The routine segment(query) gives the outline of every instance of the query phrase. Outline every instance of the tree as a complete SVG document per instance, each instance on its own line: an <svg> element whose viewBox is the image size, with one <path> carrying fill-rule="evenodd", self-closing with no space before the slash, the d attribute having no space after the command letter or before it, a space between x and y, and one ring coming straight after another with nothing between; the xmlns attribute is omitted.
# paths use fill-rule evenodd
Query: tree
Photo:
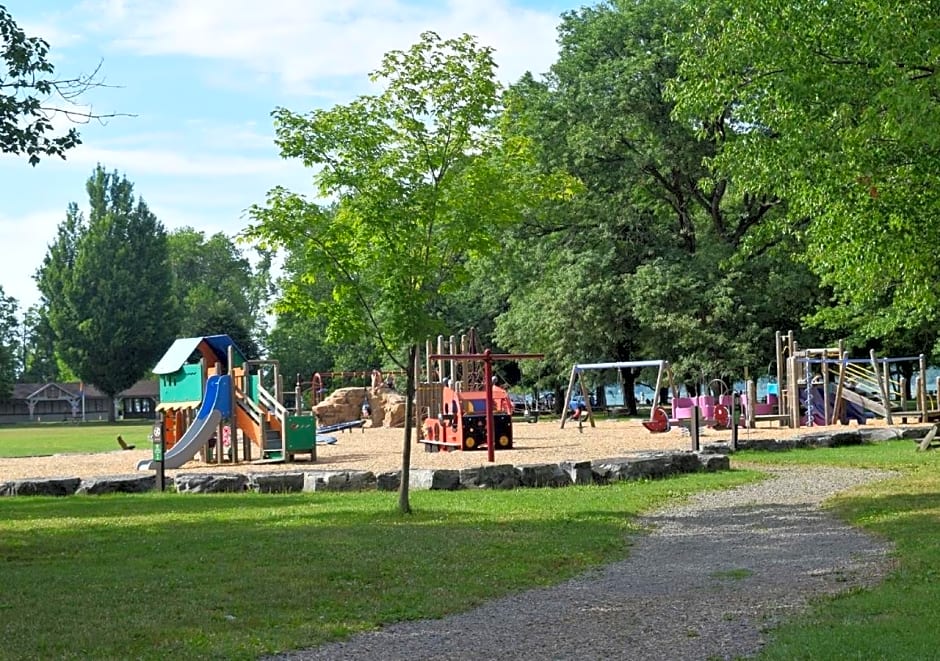
<svg viewBox="0 0 940 661"><path fill-rule="evenodd" d="M162 225L142 200L135 200L132 183L115 173L107 173L99 164L87 184L90 207L87 223L76 203L71 203L36 277L37 283L48 312L48 319L63 359L79 378L96 386L112 400L116 394L132 385L150 369L176 335L176 317L172 298L166 234ZM109 419L114 420L114 405L109 409Z"/></svg>
<svg viewBox="0 0 940 661"><path fill-rule="evenodd" d="M0 401L9 398L12 394L12 387L15 382L21 349L17 316L18 305L15 298L7 296L0 286Z"/></svg>
<svg viewBox="0 0 940 661"><path fill-rule="evenodd" d="M173 230L168 238L171 268L173 272L175 305L179 313L179 332L185 336L198 336L224 333L230 335L249 360L259 358L263 313L262 306L266 299L266 284L270 282L270 256L262 255L256 271L249 260L227 235L218 233L206 239L204 233L189 227Z"/></svg>
<svg viewBox="0 0 940 661"><path fill-rule="evenodd" d="M255 223L246 234L266 247L290 247L303 257L307 282L323 279L331 286L327 299L311 299L303 287L288 286L282 308L327 319L327 336L334 340L373 336L397 367L407 370L406 416L399 509L410 512L408 492L415 357L419 341L442 331L442 299L466 281L471 260L500 250L503 234L535 200L548 195L564 195L566 180L539 176L533 169L526 141L517 137L502 140L495 123L500 107L500 90L495 78L491 48L479 47L469 35L445 40L428 31L409 50L388 52L371 79L386 85L380 94L361 96L347 104L302 115L280 108L274 112L278 143L283 157L300 158L307 167L316 167L317 195L336 201L326 208L279 187L269 194L267 204L250 210Z"/></svg>
<svg viewBox="0 0 940 661"><path fill-rule="evenodd" d="M731 176L750 192L774 195L786 200L787 215L765 229L779 236L803 236L806 262L834 292L840 311L816 320L833 328L850 320L865 337L879 337L940 325L940 266L934 252L940 238L936 217L940 206L940 136L934 128L940 123L940 69L936 49L940 2L811 2L714 0L687 4L697 30L686 34L679 76L671 91L680 117L694 123L700 117L725 118L730 140L712 162L717 173Z"/></svg>
<svg viewBox="0 0 940 661"><path fill-rule="evenodd" d="M65 376L62 371L55 344L55 335L49 323L45 307L34 305L28 309L23 320L24 370L20 376L21 381L29 383L45 383L64 380Z"/></svg>
<svg viewBox="0 0 940 661"><path fill-rule="evenodd" d="M498 337L512 348L545 351L556 375L576 361L665 358L691 383L740 371L746 366L766 365L779 312L808 314L816 300L774 273L791 269L806 276L806 269L794 265L787 252L772 244L762 245L746 259L735 257L751 236L776 213L779 202L775 197L745 194L730 178L712 177L705 164L720 151L727 132L723 117L697 123L708 129L697 135L691 122L672 121L673 102L662 94L679 67L675 37L691 30L678 0L649 0L645 2L614 1L564 14L559 30L560 55L542 83L526 77L511 89L518 99L512 124L534 140L545 168L566 167L584 182L586 191L573 202L551 206L524 227L517 253L524 258L518 279L526 285L513 290L510 310L498 319ZM753 294L752 282L780 284L773 308ZM634 373L622 373L628 409L636 410L632 398Z"/></svg>
<svg viewBox="0 0 940 661"><path fill-rule="evenodd" d="M57 115L63 116L74 123L81 123L115 115L102 115L91 112L75 103L89 88L102 86L96 78L97 72L72 78L56 78L53 64L49 61L49 44L41 38L27 36L4 6L0 5L0 59L2 63L0 70L0 153L27 154L30 164L37 165L43 156L65 156L65 152L81 143L77 129L72 127L62 135L53 135L53 118Z"/></svg>

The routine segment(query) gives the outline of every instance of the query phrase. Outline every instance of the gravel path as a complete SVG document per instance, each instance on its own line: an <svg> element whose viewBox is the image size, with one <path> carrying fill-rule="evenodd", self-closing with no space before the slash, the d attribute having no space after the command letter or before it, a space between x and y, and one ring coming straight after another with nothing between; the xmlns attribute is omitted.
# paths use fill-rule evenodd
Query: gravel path
<svg viewBox="0 0 940 661"><path fill-rule="evenodd" d="M628 559L585 574L555 587L534 590L493 601L469 612L442 619L400 623L335 644L273 657L280 660L347 659L419 660L472 659L644 659L731 659L754 654L765 641L765 631L806 606L808 599L877 583L890 568L890 546L842 523L818 508L822 500L845 489L889 476L882 472L833 468L803 467L773 470L771 479L727 491L701 494L689 502L654 513L642 520L653 528L652 534L636 537Z"/></svg>

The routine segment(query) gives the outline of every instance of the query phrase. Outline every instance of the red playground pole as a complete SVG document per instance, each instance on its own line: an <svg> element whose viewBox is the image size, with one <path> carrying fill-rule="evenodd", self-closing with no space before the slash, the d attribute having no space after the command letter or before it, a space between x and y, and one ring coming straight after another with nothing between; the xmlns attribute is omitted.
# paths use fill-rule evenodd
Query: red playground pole
<svg viewBox="0 0 940 661"><path fill-rule="evenodd" d="M486 424L487 454L489 463L495 462L494 420L493 407L492 358L492 353L490 349L485 349L483 353L484 375L485 384L486 402L485 410L486 414Z"/></svg>

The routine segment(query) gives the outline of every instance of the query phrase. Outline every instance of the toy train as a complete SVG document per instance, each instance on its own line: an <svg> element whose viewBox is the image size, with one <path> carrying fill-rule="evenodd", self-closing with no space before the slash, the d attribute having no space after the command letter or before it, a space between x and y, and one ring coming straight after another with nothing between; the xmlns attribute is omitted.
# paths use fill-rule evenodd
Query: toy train
<svg viewBox="0 0 940 661"><path fill-rule="evenodd" d="M427 452L462 450L467 451L487 449L486 413L486 391L463 391L459 392L448 387L443 387L440 414L425 419L423 423L423 438L420 442L424 444ZM513 406L508 394L504 389L494 386L492 390L493 414L493 435L494 449L511 449L513 445L512 413Z"/></svg>

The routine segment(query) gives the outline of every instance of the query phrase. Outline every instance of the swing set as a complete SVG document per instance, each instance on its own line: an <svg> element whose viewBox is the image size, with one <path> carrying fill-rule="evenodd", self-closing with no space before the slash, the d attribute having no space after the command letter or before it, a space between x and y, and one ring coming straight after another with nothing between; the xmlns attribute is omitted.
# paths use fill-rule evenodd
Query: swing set
<svg viewBox="0 0 940 661"><path fill-rule="evenodd" d="M661 433L669 430L672 424L688 425L698 410L705 425L718 429L725 429L731 426L731 396L723 382L713 381L710 387L719 384L717 397L706 394L695 397L679 397L668 360L642 360L601 363L575 364L572 368L568 386L565 396L565 405L559 426L563 429L569 417L569 406L573 395L580 393L583 408L577 417L579 430L583 428L585 418L592 427L596 427L590 397L584 382L584 373L590 371L616 370L642 368L658 368L649 420L641 424L652 433ZM661 389L667 386L672 395L670 416L660 400Z"/></svg>

